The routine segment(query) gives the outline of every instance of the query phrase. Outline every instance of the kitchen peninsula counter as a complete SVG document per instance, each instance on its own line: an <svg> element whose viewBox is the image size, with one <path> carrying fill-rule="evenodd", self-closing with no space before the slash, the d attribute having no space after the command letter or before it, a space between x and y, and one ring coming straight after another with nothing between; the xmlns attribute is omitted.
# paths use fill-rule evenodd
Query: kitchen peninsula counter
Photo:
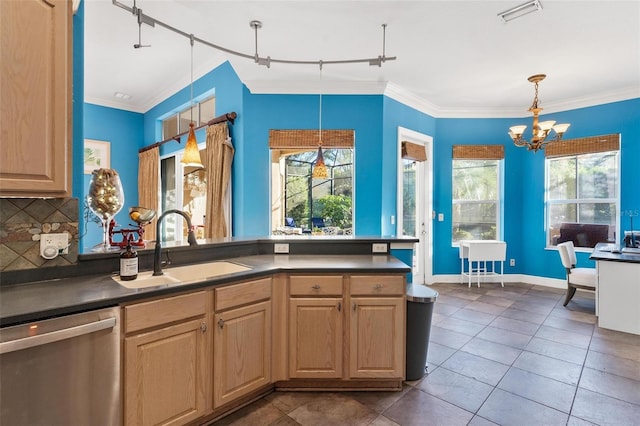
<svg viewBox="0 0 640 426"><path fill-rule="evenodd" d="M195 247L172 246L163 248L163 260L166 252L170 253L173 265L163 268L168 271L175 266L224 260L248 266L249 270L220 276L199 282L168 284L140 289L128 289L117 283L112 277L119 261L118 253L107 253L83 255L79 263L80 272L93 269L93 274L78 274L77 270L66 270L68 276L54 277L36 281L0 285L0 326L6 326L111 306L146 298L193 290L283 272L324 273L407 273L411 271L409 266L389 254L371 254L371 244L386 244L388 252L393 240L407 245L416 241L409 239L399 240L372 238L349 239L349 244L323 239L324 243L320 242L306 243L316 246L317 254L296 254L296 251L309 252L309 247L296 247L297 242L282 239L244 240L221 243L201 243ZM139 250L140 271L152 269L153 249ZM273 243L289 242L290 254L273 254ZM369 253L362 253L366 247ZM64 268L47 268L60 270Z"/></svg>

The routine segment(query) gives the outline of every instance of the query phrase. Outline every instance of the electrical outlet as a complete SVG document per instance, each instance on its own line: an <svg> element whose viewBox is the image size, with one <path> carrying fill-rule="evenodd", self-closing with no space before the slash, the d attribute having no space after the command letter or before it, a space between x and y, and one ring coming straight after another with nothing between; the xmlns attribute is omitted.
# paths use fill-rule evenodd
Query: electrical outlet
<svg viewBox="0 0 640 426"><path fill-rule="evenodd" d="M515 259L510 259L510 263L509 263L511 267L515 267L516 261L515 263Z"/></svg>
<svg viewBox="0 0 640 426"><path fill-rule="evenodd" d="M386 243L373 243L372 246L372 252L375 253L387 253L388 250L387 245Z"/></svg>
<svg viewBox="0 0 640 426"><path fill-rule="evenodd" d="M52 259L56 257L60 254L68 254L69 252L68 248L69 244L69 234L65 232L66 233L43 233L40 237L40 255L46 259Z"/></svg>
<svg viewBox="0 0 640 426"><path fill-rule="evenodd" d="M274 246L274 253L278 253L287 254L289 253L289 244L287 243L275 243Z"/></svg>
<svg viewBox="0 0 640 426"><path fill-rule="evenodd" d="M438 221L440 222L444 221L444 215L443 213L439 213L438 216Z"/></svg>

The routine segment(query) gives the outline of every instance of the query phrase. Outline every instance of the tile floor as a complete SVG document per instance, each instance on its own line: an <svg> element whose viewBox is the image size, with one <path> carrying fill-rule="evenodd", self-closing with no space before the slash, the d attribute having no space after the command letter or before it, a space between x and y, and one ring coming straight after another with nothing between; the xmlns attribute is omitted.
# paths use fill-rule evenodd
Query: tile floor
<svg viewBox="0 0 640 426"><path fill-rule="evenodd" d="M640 425L640 336L610 331L596 326L593 293L578 291L567 308L563 307L564 290L508 282L503 289L499 284L483 283L480 288L457 284L438 284L431 286L441 293L434 307L428 357L428 374L418 381L406 382L402 392L275 392L214 424L219 425L448 425L622 425Z"/></svg>

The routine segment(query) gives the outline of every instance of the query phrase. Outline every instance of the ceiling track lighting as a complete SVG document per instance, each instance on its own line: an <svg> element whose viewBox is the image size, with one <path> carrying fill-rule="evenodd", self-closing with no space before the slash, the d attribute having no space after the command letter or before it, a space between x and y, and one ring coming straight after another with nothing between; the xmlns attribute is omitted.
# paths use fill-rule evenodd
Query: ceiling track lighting
<svg viewBox="0 0 640 426"><path fill-rule="evenodd" d="M139 39L137 44L134 44L134 48L147 47L151 45L143 45L141 41L141 26L144 24L154 27L157 25L205 45L226 53L252 60L257 64L270 68L271 63L312 65L333 64L366 63L372 66L376 66L380 67L387 61L392 61L398 58L394 56L386 56L385 48L386 40L386 30L387 24L382 24L383 32L382 54L375 58L352 59L338 60L327 60L307 61L280 59L271 58L270 56L262 57L258 54L258 31L262 26L262 22L253 19L248 25L255 31L255 52L253 55L244 53L223 47L194 36L143 13L142 9L138 8L135 0L133 8L117 0L112 0L113 5L128 11L137 17L139 29Z"/></svg>
<svg viewBox="0 0 640 426"><path fill-rule="evenodd" d="M497 15L505 23L523 16L530 13L543 9L542 5L539 0L531 0L502 12Z"/></svg>
<svg viewBox="0 0 640 426"><path fill-rule="evenodd" d="M535 95L531 107L527 110L533 113L532 138L530 142L522 138L523 134L527 126L525 125L518 125L510 127L509 131L509 135L512 139L515 145L519 147L525 147L529 150L536 152L540 149L544 148L547 143L551 141L557 141L561 140L563 135L570 126L568 123L556 124L554 120L539 122L539 113L544 109L538 106L538 90L539 82L543 80L546 76L545 74L537 74L528 78L529 81L535 84ZM550 140L547 139L553 129L555 136Z"/></svg>

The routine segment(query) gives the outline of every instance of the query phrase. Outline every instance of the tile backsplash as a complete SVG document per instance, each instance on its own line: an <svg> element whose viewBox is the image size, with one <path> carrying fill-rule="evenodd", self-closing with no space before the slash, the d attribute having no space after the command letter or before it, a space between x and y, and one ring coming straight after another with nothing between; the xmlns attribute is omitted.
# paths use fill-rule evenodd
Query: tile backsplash
<svg viewBox="0 0 640 426"><path fill-rule="evenodd" d="M79 241L79 204L77 198L56 198L46 199L24 198L0 198L0 271L11 271L53 267L77 264ZM65 255L60 255L48 261L40 256L40 239L42 233L64 233L69 233L69 253Z"/></svg>

